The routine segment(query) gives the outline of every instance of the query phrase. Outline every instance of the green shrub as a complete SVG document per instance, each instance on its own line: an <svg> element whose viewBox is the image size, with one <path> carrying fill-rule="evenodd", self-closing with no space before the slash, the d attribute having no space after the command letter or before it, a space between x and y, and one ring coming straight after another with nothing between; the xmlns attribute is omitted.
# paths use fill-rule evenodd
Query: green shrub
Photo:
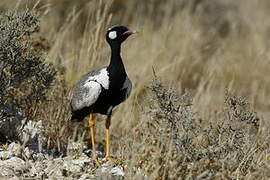
<svg viewBox="0 0 270 180"><path fill-rule="evenodd" d="M34 118L35 112L38 104L39 104L47 99L46 94L54 79L56 74L55 68L51 65L44 62L45 58L43 52L35 49L30 36L39 31L39 21L36 13L27 10L25 11L12 11L0 14L0 94L0 107L1 111L0 116L0 120L12 121L15 117L19 122L23 119L29 120ZM4 136L10 136L6 134L1 134ZM11 139L16 137L7 137ZM11 136L15 135L14 132Z"/></svg>

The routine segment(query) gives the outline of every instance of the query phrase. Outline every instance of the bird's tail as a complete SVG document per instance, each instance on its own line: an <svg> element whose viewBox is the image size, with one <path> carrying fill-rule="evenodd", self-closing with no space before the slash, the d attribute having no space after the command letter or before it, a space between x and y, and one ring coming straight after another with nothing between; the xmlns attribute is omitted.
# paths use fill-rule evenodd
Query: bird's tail
<svg viewBox="0 0 270 180"><path fill-rule="evenodd" d="M73 111L72 114L71 121L75 122L79 122L83 121L86 116L90 114L89 113L86 109L82 109L82 110Z"/></svg>
<svg viewBox="0 0 270 180"><path fill-rule="evenodd" d="M78 114L72 114L71 121L76 122L80 122L84 120L84 117Z"/></svg>

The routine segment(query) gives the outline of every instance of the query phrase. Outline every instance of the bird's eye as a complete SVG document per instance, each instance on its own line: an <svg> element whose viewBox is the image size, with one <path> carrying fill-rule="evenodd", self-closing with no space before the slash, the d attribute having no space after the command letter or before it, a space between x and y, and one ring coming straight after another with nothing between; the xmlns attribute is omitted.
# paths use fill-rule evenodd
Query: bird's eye
<svg viewBox="0 0 270 180"><path fill-rule="evenodd" d="M117 32L116 31L112 31L108 33L110 34L107 36L111 39L115 39L117 36Z"/></svg>

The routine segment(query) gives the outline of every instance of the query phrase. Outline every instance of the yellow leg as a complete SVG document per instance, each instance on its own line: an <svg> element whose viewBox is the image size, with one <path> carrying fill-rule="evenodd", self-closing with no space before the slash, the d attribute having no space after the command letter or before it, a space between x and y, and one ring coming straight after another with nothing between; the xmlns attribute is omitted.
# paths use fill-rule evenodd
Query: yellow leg
<svg viewBox="0 0 270 180"><path fill-rule="evenodd" d="M100 165L100 161L99 163L96 153L95 146L95 140L94 125L95 125L94 120L95 115L94 114L90 114L89 117L89 124L90 132L92 147L92 158L97 165Z"/></svg>
<svg viewBox="0 0 270 180"><path fill-rule="evenodd" d="M106 150L105 154L106 152L105 158L106 160L111 161L112 159L110 156L110 133L109 129L110 125L111 117L110 114L106 120L106 131L105 129L106 133L105 131L106 135L106 148L105 152Z"/></svg>
<svg viewBox="0 0 270 180"><path fill-rule="evenodd" d="M107 161L109 157L110 159L110 146L109 148L110 144L110 140L109 129L106 128L106 156L105 157Z"/></svg>

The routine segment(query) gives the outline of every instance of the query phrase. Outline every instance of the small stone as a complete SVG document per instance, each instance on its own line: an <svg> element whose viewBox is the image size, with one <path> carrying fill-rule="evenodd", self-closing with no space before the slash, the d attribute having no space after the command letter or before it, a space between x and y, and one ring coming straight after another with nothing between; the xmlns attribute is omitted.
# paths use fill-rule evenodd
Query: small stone
<svg viewBox="0 0 270 180"><path fill-rule="evenodd" d="M52 160L54 159L47 160L42 162L45 164L46 164L46 168L44 168L44 172L49 178L50 179L60 179L58 178L51 178L54 177L60 177L62 176L63 164L63 159L61 158L55 158L57 159Z"/></svg>
<svg viewBox="0 0 270 180"><path fill-rule="evenodd" d="M13 157L7 160L1 161L0 162L0 166L2 167L6 167L12 169L12 170L21 172L25 171L28 167L25 162L21 159L17 157Z"/></svg>
<svg viewBox="0 0 270 180"><path fill-rule="evenodd" d="M81 157L78 159L72 159L66 158L66 159L63 164L64 169L68 171L73 173L77 173L81 172L88 167L93 166L93 164L89 158L85 157Z"/></svg>
<svg viewBox="0 0 270 180"><path fill-rule="evenodd" d="M85 145L80 142L75 142L70 140L68 144L67 151L67 155L69 156L76 157L80 156L85 148Z"/></svg>
<svg viewBox="0 0 270 180"><path fill-rule="evenodd" d="M63 168L69 172L76 173L78 173L82 171L82 167L78 164L75 164L69 161L65 161L63 165Z"/></svg>
<svg viewBox="0 0 270 180"><path fill-rule="evenodd" d="M117 166L117 167L112 168L110 171L110 173L116 176L124 176L125 174L122 167Z"/></svg>
<svg viewBox="0 0 270 180"><path fill-rule="evenodd" d="M8 152L9 151L15 155L16 156L20 154L21 150L21 145L13 142L13 143L10 144L8 148Z"/></svg>
<svg viewBox="0 0 270 180"><path fill-rule="evenodd" d="M3 177L10 177L15 175L15 172L11 169L8 167L1 167L0 176Z"/></svg>
<svg viewBox="0 0 270 180"><path fill-rule="evenodd" d="M0 159L2 160L6 160L14 156L12 152L8 151L1 151L0 154Z"/></svg>
<svg viewBox="0 0 270 180"><path fill-rule="evenodd" d="M88 156L89 157L93 156L92 155L92 150L90 149L85 149L83 152L83 154ZM104 154L100 151L96 151L96 154L99 159L100 159L104 158Z"/></svg>
<svg viewBox="0 0 270 180"><path fill-rule="evenodd" d="M46 162L45 164L43 161L39 161L35 162L30 162L31 164L30 163L31 169L30 167L29 172L30 176L34 177L37 176L35 177L40 177L44 175L44 173L45 175L44 170L46 166Z"/></svg>
<svg viewBox="0 0 270 180"><path fill-rule="evenodd" d="M90 174L84 174L80 176L79 180L88 180L95 179L95 176Z"/></svg>

